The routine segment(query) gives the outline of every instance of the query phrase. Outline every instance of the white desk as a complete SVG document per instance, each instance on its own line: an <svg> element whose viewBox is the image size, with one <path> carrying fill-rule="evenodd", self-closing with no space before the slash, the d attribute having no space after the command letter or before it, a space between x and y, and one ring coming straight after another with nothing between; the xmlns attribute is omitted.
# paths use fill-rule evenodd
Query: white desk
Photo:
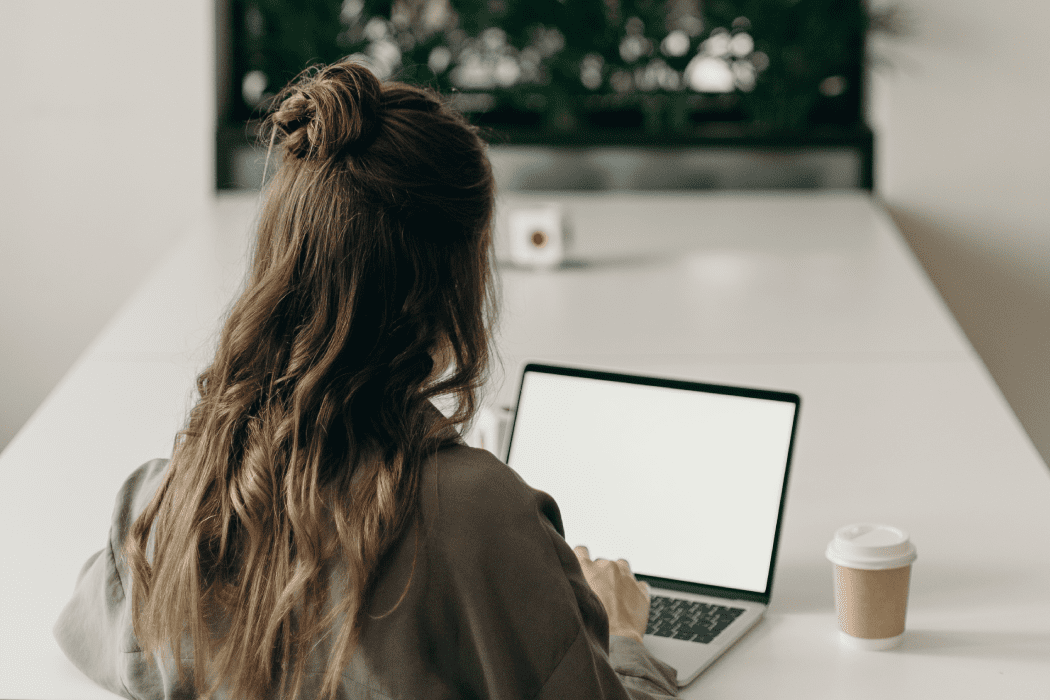
<svg viewBox="0 0 1050 700"><path fill-rule="evenodd" d="M520 362L530 359L796 391L804 397L772 603L768 618L682 693L688 697L907 698L1049 697L1050 693L1050 475L992 381L888 219L865 196L852 194L633 196L611 194L559 198L575 224L579 265L543 274L503 269L503 328L498 340L507 378L490 386L490 403L510 403ZM0 458L0 698L107 698L64 659L49 632L84 560L103 544L115 492L130 470L152 457L165 456L191 402L193 378L210 351L218 318L239 285L255 200L241 196L220 198L211 227L188 236L92 345ZM837 526L871 518L908 528L920 552L913 573L906 642L892 652L856 652L839 648L825 544ZM501 201L501 218L510 206L553 199L517 196Z"/></svg>

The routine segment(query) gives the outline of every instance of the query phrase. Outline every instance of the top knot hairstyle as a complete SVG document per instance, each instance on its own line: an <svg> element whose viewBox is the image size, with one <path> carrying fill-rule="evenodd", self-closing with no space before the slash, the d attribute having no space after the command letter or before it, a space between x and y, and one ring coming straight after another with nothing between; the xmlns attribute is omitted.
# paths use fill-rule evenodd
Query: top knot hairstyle
<svg viewBox="0 0 1050 700"><path fill-rule="evenodd" d="M316 75L304 74L300 83L287 87L277 98L279 106L269 120L273 136L280 135L288 152L298 158L325 160L364 152L378 135L383 114L383 85L366 67L349 62L332 65L321 69Z"/></svg>
<svg viewBox="0 0 1050 700"><path fill-rule="evenodd" d="M427 457L458 439L458 430L473 417L487 366L494 296L490 260L494 185L484 143L470 124L432 92L397 82L382 83L362 64L341 63L305 72L276 98L264 135L280 162L264 199L250 275L223 328L214 360L198 377L199 400L179 436L163 484L131 529L125 548L132 575L133 623L139 643L159 660L181 659L182 638L192 640L195 686L206 697L220 690L237 698L297 697L314 644L324 638L329 662L322 689L331 697L356 646L361 627L374 617L368 600L381 560L416 514L420 466ZM334 572L346 582L347 595L328 601L328 576ZM432 407L438 396L450 404L447 417Z"/></svg>

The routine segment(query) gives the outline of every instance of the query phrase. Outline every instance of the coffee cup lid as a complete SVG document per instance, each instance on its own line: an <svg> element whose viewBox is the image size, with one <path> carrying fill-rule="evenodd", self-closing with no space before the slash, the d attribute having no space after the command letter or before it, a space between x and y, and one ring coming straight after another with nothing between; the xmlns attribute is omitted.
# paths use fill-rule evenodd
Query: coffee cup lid
<svg viewBox="0 0 1050 700"><path fill-rule="evenodd" d="M874 570L897 568L911 564L917 557L916 549L910 541L909 536L904 530L886 525L862 523L845 526L838 529L826 550L826 557L835 564L849 568Z"/></svg>

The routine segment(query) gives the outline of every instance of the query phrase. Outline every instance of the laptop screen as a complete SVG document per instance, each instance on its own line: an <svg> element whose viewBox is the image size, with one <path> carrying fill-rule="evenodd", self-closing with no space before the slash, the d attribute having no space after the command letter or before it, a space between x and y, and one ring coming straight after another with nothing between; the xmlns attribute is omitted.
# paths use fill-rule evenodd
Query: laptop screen
<svg viewBox="0 0 1050 700"><path fill-rule="evenodd" d="M634 573L766 594L798 405L797 395L529 365L524 373L508 453L508 464L535 488L549 493L558 503L569 545L587 545L592 557L629 560Z"/></svg>

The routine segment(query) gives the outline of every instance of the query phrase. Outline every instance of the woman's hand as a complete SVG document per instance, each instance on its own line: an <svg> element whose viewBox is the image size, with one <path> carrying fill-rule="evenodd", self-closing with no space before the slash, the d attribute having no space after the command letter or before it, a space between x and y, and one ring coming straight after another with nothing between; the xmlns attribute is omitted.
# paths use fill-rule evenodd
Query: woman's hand
<svg viewBox="0 0 1050 700"><path fill-rule="evenodd" d="M605 607L609 620L610 635L626 636L641 641L647 627L650 603L649 585L636 580L631 572L628 562L622 558L615 562L605 559L591 560L588 549L583 546L577 546L574 550L583 571L585 578Z"/></svg>

